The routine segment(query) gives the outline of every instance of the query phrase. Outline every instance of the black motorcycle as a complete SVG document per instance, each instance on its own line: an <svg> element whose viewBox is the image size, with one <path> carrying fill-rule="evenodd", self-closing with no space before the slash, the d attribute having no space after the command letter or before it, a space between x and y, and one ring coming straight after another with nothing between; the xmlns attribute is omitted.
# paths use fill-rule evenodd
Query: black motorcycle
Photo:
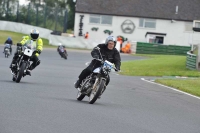
<svg viewBox="0 0 200 133"><path fill-rule="evenodd" d="M101 67L96 68L90 75L83 80L79 88L78 89L77 100L81 101L85 96L88 96L89 98L89 103L92 104L102 95L106 88L106 82L108 78L109 74L110 73L112 69L116 69L112 63L106 60L104 61L101 55L99 48L97 47L98 50L100 54L101 58L102 59L95 59L100 62L102 63Z"/></svg>
<svg viewBox="0 0 200 133"><path fill-rule="evenodd" d="M30 48L32 47L30 47L25 45L25 46L18 47L17 51L18 53L18 58L15 65L12 69L11 72L13 76L12 80L18 83L19 83L22 77L26 76L27 69L29 68L30 64L30 60L31 56L36 52Z"/></svg>

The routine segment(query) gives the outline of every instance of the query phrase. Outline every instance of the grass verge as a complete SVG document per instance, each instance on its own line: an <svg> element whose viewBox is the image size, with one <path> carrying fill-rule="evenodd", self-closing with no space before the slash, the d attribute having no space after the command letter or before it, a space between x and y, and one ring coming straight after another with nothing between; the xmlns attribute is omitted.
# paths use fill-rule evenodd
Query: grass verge
<svg viewBox="0 0 200 133"><path fill-rule="evenodd" d="M0 39L0 44L4 44L4 43L8 37L11 37L13 41L14 44L16 44L21 41L23 36L27 36L27 34L17 33L18 32L4 31L0 30L0 36L1 34ZM46 39L42 38L43 42L44 49L45 48L57 48L57 46L49 45L49 43L48 39ZM67 49L78 50L87 50L89 49L81 48L74 48L66 47Z"/></svg>
<svg viewBox="0 0 200 133"><path fill-rule="evenodd" d="M144 60L131 61L125 62L122 63L122 72L120 72L124 75L135 76L176 76L195 77L200 77L200 72L196 70L190 70L186 68L186 56L165 55L138 55L140 56L151 57ZM163 84L183 91L197 96L200 96L200 78L194 78L178 79L172 78L174 79L156 79L156 81L155 82Z"/></svg>
<svg viewBox="0 0 200 133"><path fill-rule="evenodd" d="M132 61L122 62L122 65L121 70L122 70L121 74L125 75L134 76L181 76L196 77L200 77L200 72L196 70L190 70L186 68L186 56L168 55L138 55L141 56L150 57L150 58L143 60ZM137 54L136 56L138 56Z"/></svg>
<svg viewBox="0 0 200 133"><path fill-rule="evenodd" d="M0 30L0 36L1 34L0 39L0 44L4 44L4 43L8 37L11 37L13 41L14 44L16 44L21 41L23 36L27 36L27 34L17 33L18 32L4 31ZM46 39L42 38L44 47L47 48L55 48L56 46L49 45L49 41Z"/></svg>
<svg viewBox="0 0 200 133"><path fill-rule="evenodd" d="M198 79L157 79L155 82L159 83L175 88L191 94L195 95L200 97L200 78L196 78Z"/></svg>

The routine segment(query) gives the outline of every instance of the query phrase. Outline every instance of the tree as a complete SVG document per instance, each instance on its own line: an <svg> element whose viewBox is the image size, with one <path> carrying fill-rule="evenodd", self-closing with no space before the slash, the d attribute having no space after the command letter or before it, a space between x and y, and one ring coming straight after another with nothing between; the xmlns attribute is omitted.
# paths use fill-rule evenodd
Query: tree
<svg viewBox="0 0 200 133"><path fill-rule="evenodd" d="M1 19L12 20L13 19L13 15L14 15L12 11L12 9L16 8L16 6L15 6L17 2L17 0L0 0L0 17Z"/></svg>

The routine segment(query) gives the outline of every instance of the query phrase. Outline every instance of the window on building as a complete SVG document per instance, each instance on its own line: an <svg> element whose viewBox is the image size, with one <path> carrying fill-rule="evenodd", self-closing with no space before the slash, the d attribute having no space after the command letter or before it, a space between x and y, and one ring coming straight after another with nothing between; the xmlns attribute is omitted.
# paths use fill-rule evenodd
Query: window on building
<svg viewBox="0 0 200 133"><path fill-rule="evenodd" d="M195 28L200 28L200 22L195 22Z"/></svg>
<svg viewBox="0 0 200 133"><path fill-rule="evenodd" d="M102 15L101 18L101 24L107 24L111 25L112 23L112 16Z"/></svg>
<svg viewBox="0 0 200 133"><path fill-rule="evenodd" d="M164 37L158 36L154 37L156 38L149 38L149 43L163 44L164 42Z"/></svg>
<svg viewBox="0 0 200 133"><path fill-rule="evenodd" d="M139 21L139 27L148 28L156 28L156 20L152 19L148 19L140 18Z"/></svg>
<svg viewBox="0 0 200 133"><path fill-rule="evenodd" d="M112 16L102 15L90 15L90 23L95 24L103 24L112 25Z"/></svg>
<svg viewBox="0 0 200 133"><path fill-rule="evenodd" d="M193 31L192 28L193 28L193 24L191 23L187 23L186 21L185 26L185 31Z"/></svg>
<svg viewBox="0 0 200 133"><path fill-rule="evenodd" d="M100 15L90 15L90 23L100 24Z"/></svg>
<svg viewBox="0 0 200 133"><path fill-rule="evenodd" d="M200 32L200 21L198 20L194 20L193 23L193 31Z"/></svg>

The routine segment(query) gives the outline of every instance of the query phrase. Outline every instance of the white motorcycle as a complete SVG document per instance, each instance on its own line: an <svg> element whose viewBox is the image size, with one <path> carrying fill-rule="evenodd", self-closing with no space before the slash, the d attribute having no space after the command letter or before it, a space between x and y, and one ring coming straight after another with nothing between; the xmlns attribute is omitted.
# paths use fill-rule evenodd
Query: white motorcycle
<svg viewBox="0 0 200 133"><path fill-rule="evenodd" d="M18 59L17 59L15 67L13 68L11 72L13 76L13 79L12 80L17 82L18 83L20 82L21 78L27 75L26 73L28 68L29 68L30 64L30 60L31 56L35 53L35 48L32 43L32 41L31 41L27 43L23 46L21 46L21 50L17 52L19 52L18 56L19 55Z"/></svg>

